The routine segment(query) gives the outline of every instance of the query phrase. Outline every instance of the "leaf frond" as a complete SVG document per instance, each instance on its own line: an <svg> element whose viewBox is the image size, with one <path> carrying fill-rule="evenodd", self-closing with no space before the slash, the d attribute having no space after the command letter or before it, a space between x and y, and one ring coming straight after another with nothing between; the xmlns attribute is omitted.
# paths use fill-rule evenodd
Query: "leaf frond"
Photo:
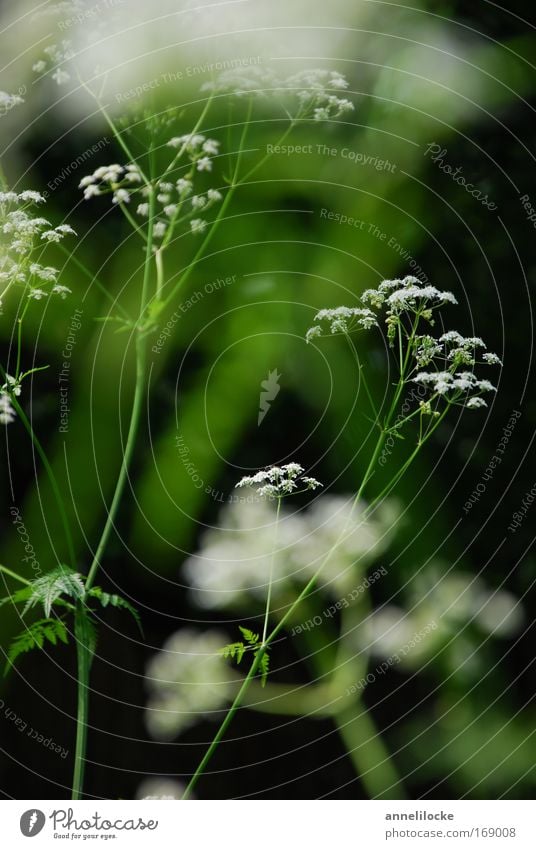
<svg viewBox="0 0 536 849"><path fill-rule="evenodd" d="M12 642L8 652L8 657L4 673L4 677L13 665L16 660L21 654L26 653L35 648L43 649L46 640L56 646L58 640L66 644L68 643L67 629L64 623L61 619L52 619L48 618L37 621L15 638Z"/></svg>

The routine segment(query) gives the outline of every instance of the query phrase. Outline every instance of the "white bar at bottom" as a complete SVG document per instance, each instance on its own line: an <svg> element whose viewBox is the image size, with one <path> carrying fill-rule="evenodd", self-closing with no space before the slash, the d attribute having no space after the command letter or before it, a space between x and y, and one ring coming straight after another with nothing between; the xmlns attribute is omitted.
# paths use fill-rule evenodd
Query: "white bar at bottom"
<svg viewBox="0 0 536 849"><path fill-rule="evenodd" d="M509 847L513 849L534 849L536 842L533 814L534 806L530 801L334 801L303 801L281 800L259 801L91 801L73 802L44 800L40 801L3 801L0 807L2 847L60 847L68 844L166 849L183 845L201 848L235 849L239 846L253 846L257 849L285 849L298 843L308 849L371 849L379 847L407 847L411 849L476 849L480 847Z"/></svg>

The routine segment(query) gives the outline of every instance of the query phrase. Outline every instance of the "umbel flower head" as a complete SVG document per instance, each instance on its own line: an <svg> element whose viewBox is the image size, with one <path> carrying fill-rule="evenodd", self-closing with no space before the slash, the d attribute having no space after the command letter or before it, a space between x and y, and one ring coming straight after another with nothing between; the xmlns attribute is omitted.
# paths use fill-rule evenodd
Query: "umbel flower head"
<svg viewBox="0 0 536 849"><path fill-rule="evenodd" d="M228 93L238 97L249 95L259 96L265 99L273 97L281 101L290 101L288 110L294 119L320 121L325 121L340 117L354 110L353 102L338 95L348 88L348 82L344 76L337 71L322 69L305 70L282 79L269 69L254 66L246 69L241 68L225 71L213 82L205 83L201 90L219 93Z"/></svg>
<svg viewBox="0 0 536 849"><path fill-rule="evenodd" d="M111 194L112 203L124 209L136 199L135 212L142 219L148 218L150 207L149 200L150 192L155 191L156 206L153 224L153 236L157 239L162 239L179 224L187 223L192 234L202 234L207 226L207 221L199 216L200 212L206 214L210 208L222 200L222 194L215 188L203 189L199 181L203 179L204 174L212 172L214 159L219 153L220 142L199 133L190 133L170 138L166 145L173 150L171 161L162 178L152 185L147 184L138 165L134 163L122 165L116 163L98 168L90 175L83 177L78 187L84 190L85 200ZM179 168L181 176L177 178L176 173Z"/></svg>
<svg viewBox="0 0 536 849"><path fill-rule="evenodd" d="M267 496L275 498L280 498L290 494L318 489L322 484L314 478L303 475L304 469L299 463L291 463L280 467L276 466L258 472L251 476L245 476L236 484L236 488L247 487L256 487L256 491L259 496Z"/></svg>
<svg viewBox="0 0 536 849"><path fill-rule="evenodd" d="M45 199L38 191L26 190L19 193L11 191L0 191L0 235L2 239L2 249L0 253L0 303L11 287L19 285L24 286L27 298L31 300L41 300L51 294L64 298L71 290L58 283L59 270L53 267L44 265L34 258L37 252L41 261L43 249L47 244L61 242L67 235L76 235L74 230L66 223L53 228L48 220L33 213L32 207L44 203ZM48 284L52 284L49 291Z"/></svg>
<svg viewBox="0 0 536 849"><path fill-rule="evenodd" d="M341 307L320 310L314 318L318 322L306 332L306 341L310 342L326 334L326 324L331 335L343 334L347 335L356 330L385 326L389 346L394 347L396 337L409 354L405 378L429 390L430 395L426 403L421 402L421 412L433 414L432 402L442 399L472 409L478 409L488 405L481 395L496 390L488 380L478 378L470 369L478 365L503 365L498 356L492 352L478 353L487 347L480 337L465 337L453 330L442 334L439 338L417 332L422 321L434 326L434 311L443 306L457 303L455 296L450 291L442 291L431 285L424 285L415 277L407 275L404 279L385 280L375 289L367 289L360 298L363 307ZM424 367L429 367L428 371L420 371Z"/></svg>
<svg viewBox="0 0 536 849"><path fill-rule="evenodd" d="M204 609L215 608L253 609L266 603L266 576L272 567L273 581L273 598L277 604L283 604L285 599L295 597L297 587L302 588L323 564L319 589L322 594L339 599L355 587L374 563L379 563L396 532L400 508L394 500L387 500L369 517L365 516L366 504L350 495L321 495L305 508L293 511L283 503L277 517L275 499L258 499L252 490L244 500L230 502L223 507L216 525L206 530L201 537L199 550L188 558L183 568L195 604ZM271 559L275 533L278 539L276 558Z"/></svg>

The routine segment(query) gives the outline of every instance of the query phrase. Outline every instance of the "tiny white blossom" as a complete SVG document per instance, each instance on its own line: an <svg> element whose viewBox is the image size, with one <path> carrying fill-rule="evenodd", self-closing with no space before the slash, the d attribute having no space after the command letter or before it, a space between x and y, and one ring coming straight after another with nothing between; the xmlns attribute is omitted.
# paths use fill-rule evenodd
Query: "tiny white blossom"
<svg viewBox="0 0 536 849"><path fill-rule="evenodd" d="M113 193L112 203L116 204L121 203L130 203L130 195L128 191L124 189L119 189Z"/></svg>
<svg viewBox="0 0 536 849"><path fill-rule="evenodd" d="M65 299L67 294L71 294L71 290L67 287L63 285L57 284L53 286L52 291L53 294L58 294L63 299Z"/></svg>
<svg viewBox="0 0 536 849"><path fill-rule="evenodd" d="M161 221L157 221L154 225L153 232L154 236L158 238L162 237L166 234L167 227L166 223Z"/></svg>
<svg viewBox="0 0 536 849"><path fill-rule="evenodd" d="M16 415L10 399L6 393L2 392L0 395L0 424L6 425L11 423L16 419Z"/></svg>
<svg viewBox="0 0 536 849"><path fill-rule="evenodd" d="M62 69L58 68L52 73L52 78L59 86L67 82L71 79L70 74Z"/></svg>
<svg viewBox="0 0 536 849"><path fill-rule="evenodd" d="M196 234L199 233L203 233L207 226L207 222L201 219L192 219L190 223L191 232Z"/></svg>
<svg viewBox="0 0 536 849"><path fill-rule="evenodd" d="M43 290L39 288L31 288L28 294L28 299L40 300L45 297L47 297L47 293Z"/></svg>
<svg viewBox="0 0 536 849"><path fill-rule="evenodd" d="M502 366L503 364L499 357L494 353L489 352L483 354L483 359L487 364L494 365L498 365Z"/></svg>
<svg viewBox="0 0 536 849"><path fill-rule="evenodd" d="M220 143L213 139L208 139L203 143L202 148L203 152L210 155L218 155Z"/></svg>
<svg viewBox="0 0 536 849"><path fill-rule="evenodd" d="M303 468L299 463L290 463L281 467L274 466L265 470L261 470L253 475L244 477L236 484L236 488L255 486L260 483L264 484L256 489L259 496L280 497L290 494L296 491L314 490L323 485L313 477L302 476Z"/></svg>
<svg viewBox="0 0 536 849"><path fill-rule="evenodd" d="M201 172L204 171L210 172L212 169L212 162L209 157L205 156L200 158L197 162L197 170Z"/></svg>
<svg viewBox="0 0 536 849"><path fill-rule="evenodd" d="M178 192L181 197L187 196L192 190L192 183L190 180L183 178L179 178L176 183L176 187Z"/></svg>
<svg viewBox="0 0 536 849"><path fill-rule="evenodd" d="M23 192L19 193L18 198L25 202L40 203L44 203L45 199L43 195L39 192L32 190L24 190Z"/></svg>

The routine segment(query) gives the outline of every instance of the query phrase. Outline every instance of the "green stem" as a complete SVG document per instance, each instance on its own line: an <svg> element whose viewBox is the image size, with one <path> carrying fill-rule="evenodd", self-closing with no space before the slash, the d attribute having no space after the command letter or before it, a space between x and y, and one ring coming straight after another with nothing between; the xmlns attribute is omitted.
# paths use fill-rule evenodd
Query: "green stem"
<svg viewBox="0 0 536 849"><path fill-rule="evenodd" d="M105 524L90 567L86 581L86 591L90 589L94 582L115 521L116 514L123 495L137 435L145 388L146 368L146 341L144 336L138 328L136 338L136 373L135 388L125 449L112 500ZM139 316L143 316L147 305L151 272L155 199L153 187L151 188L148 233L145 255L144 272Z"/></svg>
<svg viewBox="0 0 536 849"><path fill-rule="evenodd" d="M337 540L326 555L319 567L295 600L289 607L271 632L263 641L262 650L257 654L256 658L219 730L189 783L182 798L186 799L189 795L204 771L230 723L241 704L242 700L257 669L262 655L280 632L302 602L313 589L320 574L336 548ZM364 475L353 502L352 511L359 501L368 482L372 476L374 466L381 451L386 437L385 430L390 424L395 408L394 402L389 410L384 429L380 434ZM394 394L396 398L400 396L403 379L402 374Z"/></svg>
<svg viewBox="0 0 536 849"><path fill-rule="evenodd" d="M86 594L93 585L116 518L117 511L122 498L135 445L144 395L146 378L146 339L138 327L136 333L136 381L126 444L108 515L85 582ZM78 799L82 797L87 737L87 724L89 693L89 677L91 661L87 615L84 609L80 608L75 616L75 629L78 621L77 648L78 668L77 691L77 727L75 758L72 792L72 799ZM151 186L149 196L150 209L144 267L142 290L139 316L143 316L147 304L151 271L155 198L155 189Z"/></svg>
<svg viewBox="0 0 536 849"><path fill-rule="evenodd" d="M200 778L203 774L214 753L223 737L235 714L241 705L250 683L257 671L265 651L262 646L256 655L250 668L236 696L217 733L183 793L182 800L188 799Z"/></svg>
<svg viewBox="0 0 536 849"><path fill-rule="evenodd" d="M381 798L386 799L404 799L405 795L398 775L387 750L370 714L362 702L358 701L337 713L335 717L338 729L346 748L356 767L359 776L371 799Z"/></svg>
<svg viewBox="0 0 536 849"><path fill-rule="evenodd" d="M6 567L0 564L0 571L28 586L31 585L32 582L28 580Z"/></svg>
<svg viewBox="0 0 536 849"><path fill-rule="evenodd" d="M89 644L90 638L86 611L82 604L78 603L75 610L75 636L77 648L77 703L76 738L71 800L78 800L82 798L85 767L85 760L87 741L87 728L89 697L89 680L92 654Z"/></svg>
<svg viewBox="0 0 536 849"><path fill-rule="evenodd" d="M262 645L264 646L267 634L270 611L272 590L274 565L276 553L278 534L278 527L281 505L281 500L280 496L277 500L274 537L270 566L266 605L263 628L262 639Z"/></svg>

